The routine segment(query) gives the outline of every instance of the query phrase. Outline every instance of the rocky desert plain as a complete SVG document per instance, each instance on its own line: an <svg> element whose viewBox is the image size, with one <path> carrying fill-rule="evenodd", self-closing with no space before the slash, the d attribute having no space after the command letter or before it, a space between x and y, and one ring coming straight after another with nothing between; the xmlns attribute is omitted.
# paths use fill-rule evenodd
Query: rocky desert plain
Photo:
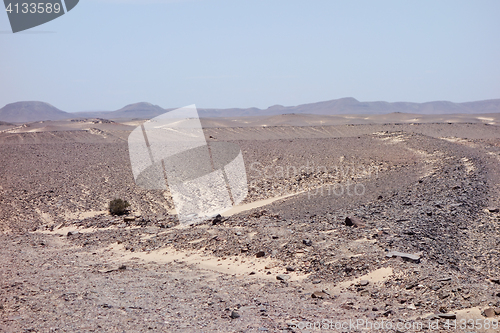
<svg viewBox="0 0 500 333"><path fill-rule="evenodd" d="M0 125L0 332L427 332L500 332L500 115L408 115L337 116L288 114L268 117L214 118L202 120L207 142L222 141L237 143L243 152L249 192L243 203L218 217L190 226L179 225L169 191L143 189L135 185L127 145L128 134L142 122L135 120L74 119ZM130 213L120 216L109 215L108 202L119 197L131 203Z"/></svg>

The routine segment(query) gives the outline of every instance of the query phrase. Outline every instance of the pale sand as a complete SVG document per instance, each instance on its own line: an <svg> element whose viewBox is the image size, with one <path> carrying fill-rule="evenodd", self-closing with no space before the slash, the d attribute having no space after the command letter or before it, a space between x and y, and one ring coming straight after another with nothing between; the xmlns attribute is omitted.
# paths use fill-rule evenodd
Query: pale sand
<svg viewBox="0 0 500 333"><path fill-rule="evenodd" d="M134 252L126 251L122 244L115 243L102 251L109 252L122 263L137 258L149 262L154 262L160 264L175 262L188 264L197 266L198 268L237 276L249 276L257 278L276 281L276 275L281 274L285 271L284 267L276 260L269 258L252 258L236 256L230 256L219 258L206 253L202 251L179 251L172 247L167 247L149 252ZM288 281L300 281L308 277L310 274L299 274L295 272L289 272L291 279ZM251 271L256 274L250 275Z"/></svg>

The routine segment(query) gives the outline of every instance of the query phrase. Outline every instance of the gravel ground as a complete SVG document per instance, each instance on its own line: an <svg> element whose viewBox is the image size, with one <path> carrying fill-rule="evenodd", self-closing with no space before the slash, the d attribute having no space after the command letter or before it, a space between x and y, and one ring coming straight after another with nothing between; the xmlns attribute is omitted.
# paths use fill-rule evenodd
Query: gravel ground
<svg viewBox="0 0 500 333"><path fill-rule="evenodd" d="M238 129L239 140L227 129L209 129L212 140L232 140L242 147L250 189L246 203L292 193L298 194L255 209L188 227L180 227L175 216L168 213L173 206L168 192L141 190L134 185L124 134L80 134L78 141L58 140L69 135L55 132L38 143L12 138L0 145L0 194L0 241L3 249L0 259L0 332L146 332L260 332L308 331L305 323L328 319L336 321L363 320L415 323L437 314L467 318L466 311L478 310L479 320L500 319L494 312L500 305L500 216L499 211L500 143L496 126L447 124L417 125L363 125L338 127L339 136L313 128L292 129L274 129L266 138L261 130L252 128ZM132 213L124 218L105 213L107 202L117 196L132 203ZM493 316L487 318L479 313L488 309L493 308ZM427 330L411 328L386 330L410 332ZM346 218L351 216L356 226L346 225ZM350 331L367 331L358 327Z"/></svg>

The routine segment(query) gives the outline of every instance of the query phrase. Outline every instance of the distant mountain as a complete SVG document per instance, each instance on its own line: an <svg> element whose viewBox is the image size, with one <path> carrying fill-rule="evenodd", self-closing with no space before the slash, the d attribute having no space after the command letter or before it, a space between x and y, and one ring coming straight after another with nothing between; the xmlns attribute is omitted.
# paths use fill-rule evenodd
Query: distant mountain
<svg viewBox="0 0 500 333"><path fill-rule="evenodd" d="M422 103L398 102L391 103L382 101L361 102L351 97L333 100L294 106L275 105L266 109L250 108L237 108L221 109L199 108L199 116L205 118L224 117L272 116L286 114L341 115L345 114L362 115L372 115L394 113L429 114L473 114L496 113L500 112L500 99L496 99L462 103L456 103L445 101L438 101ZM6 105L0 111L0 121L15 122L30 122L44 120L57 120L71 118L135 119L150 119L173 109L164 109L159 106L144 102L130 104L116 111L79 112L73 113L67 113L58 109L51 105L43 102L19 102Z"/></svg>
<svg viewBox="0 0 500 333"><path fill-rule="evenodd" d="M106 116L116 118L134 118L149 119L166 112L166 110L157 105L154 105L150 103L144 102L139 102L141 103L130 104L118 110L111 112Z"/></svg>
<svg viewBox="0 0 500 333"><path fill-rule="evenodd" d="M274 106L262 111L262 115L267 115L290 114L290 113L301 114L333 115L340 114L364 114L368 115L394 113L435 114L470 114L491 113L500 112L500 99L489 100L474 102L460 103L456 103L445 101L438 101L422 103L397 102L391 103L382 101L368 102L361 102L353 98L342 98L334 100L288 107L280 106Z"/></svg>
<svg viewBox="0 0 500 333"><path fill-rule="evenodd" d="M382 101L368 102L361 102L352 97L288 107L280 105L275 105L265 109L200 109L200 116L209 117L230 117L253 116L269 116L285 114L305 114L328 115L354 114L369 115L395 113L430 114L471 114L494 113L500 112L500 99L487 100L474 102L456 103L445 101L438 101L422 103L398 102L391 103Z"/></svg>
<svg viewBox="0 0 500 333"><path fill-rule="evenodd" d="M71 114L60 110L57 108L45 102L31 101L27 101L23 102L18 102L5 105L4 107L0 109L0 121L11 122L32 122L46 120L58 120L72 118Z"/></svg>

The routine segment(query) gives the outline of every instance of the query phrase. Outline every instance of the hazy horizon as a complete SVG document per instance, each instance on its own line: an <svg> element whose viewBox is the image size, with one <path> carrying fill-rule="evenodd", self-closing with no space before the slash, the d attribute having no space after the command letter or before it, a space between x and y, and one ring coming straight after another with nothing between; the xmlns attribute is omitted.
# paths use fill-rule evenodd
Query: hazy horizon
<svg viewBox="0 0 500 333"><path fill-rule="evenodd" d="M0 105L26 100L46 101L67 112L105 110L116 110L128 104L145 101L164 107L176 107L193 104L209 108L250 107L266 108L273 105L298 105L352 96L360 101L421 102L444 100L457 103L498 98L500 83L500 47L495 36L500 27L498 16L500 3L496 1L444 1L440 2L360 1L322 1L312 4L299 1L258 1L248 2L185 0L174 1L86 0L62 17L25 32L11 34L6 12L0 15L0 42L4 50L0 67L1 82Z"/></svg>

